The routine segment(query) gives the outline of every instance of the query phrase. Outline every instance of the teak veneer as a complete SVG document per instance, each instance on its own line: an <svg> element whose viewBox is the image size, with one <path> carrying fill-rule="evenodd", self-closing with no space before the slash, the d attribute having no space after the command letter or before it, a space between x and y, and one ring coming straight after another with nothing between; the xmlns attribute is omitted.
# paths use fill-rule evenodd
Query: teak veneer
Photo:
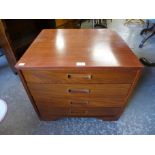
<svg viewBox="0 0 155 155"><path fill-rule="evenodd" d="M41 31L37 38L33 42L16 65L19 75L33 105L40 119L45 120L54 120L63 117L95 117L107 120L117 120L122 113L127 103L128 99L135 87L143 67L142 65L128 46L120 37L116 32L106 29L52 29L46 29Z"/></svg>

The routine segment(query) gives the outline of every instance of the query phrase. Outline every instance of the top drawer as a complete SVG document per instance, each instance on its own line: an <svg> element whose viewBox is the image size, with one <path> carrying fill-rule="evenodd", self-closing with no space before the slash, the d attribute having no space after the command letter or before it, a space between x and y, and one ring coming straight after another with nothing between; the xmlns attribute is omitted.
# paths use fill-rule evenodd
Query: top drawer
<svg viewBox="0 0 155 155"><path fill-rule="evenodd" d="M22 72L27 82L38 83L61 83L84 83L132 83L136 74L136 71L134 70L132 71L131 69L130 71L126 70L121 71L119 70L112 70L94 71L81 71L71 70L69 71L63 70L58 71L54 70L23 70Z"/></svg>

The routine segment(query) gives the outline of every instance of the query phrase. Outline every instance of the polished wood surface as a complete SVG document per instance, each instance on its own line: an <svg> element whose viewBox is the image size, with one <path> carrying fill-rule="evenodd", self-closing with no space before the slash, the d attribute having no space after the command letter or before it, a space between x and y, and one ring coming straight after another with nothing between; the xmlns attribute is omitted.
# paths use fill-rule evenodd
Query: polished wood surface
<svg viewBox="0 0 155 155"><path fill-rule="evenodd" d="M53 120L64 117L96 117L105 120L116 120L120 117L126 106L128 100L136 85L143 67L126 43L118 36L116 32L109 30L93 29L95 30L75 30L71 29L63 30L46 30L48 29L42 31L29 48L16 65L16 67L19 71L23 83L28 93L32 103L41 120Z"/></svg>
<svg viewBox="0 0 155 155"><path fill-rule="evenodd" d="M108 97L100 98L82 98L82 97L77 99L76 97L70 97L69 99L65 98L56 98L49 96L48 97L46 96L40 95L42 96L37 95L39 96L35 96L34 100L36 101L38 107L41 109L44 107L46 107L48 109L52 109L54 107L62 107L60 108L66 107L70 108L71 107L79 107L77 108L86 107L116 107L120 107L124 104L125 98L121 97L122 98L117 97L117 98Z"/></svg>
<svg viewBox="0 0 155 155"><path fill-rule="evenodd" d="M94 85L88 84L43 84L27 83L28 87L29 87L34 98L37 96L44 96L48 98L48 96L53 97L58 97L56 98L62 97L66 98L73 97L91 98L95 98L112 97L125 97L127 94L131 86L131 84L92 84Z"/></svg>
<svg viewBox="0 0 155 155"><path fill-rule="evenodd" d="M138 68L143 67L131 50L123 40L118 36L116 32L106 29L86 29L88 30L82 29L68 29L64 30L58 29L56 30L48 29L42 31L32 44L24 55L20 60L16 66L18 68L26 69L31 68L46 68L51 69L58 68L56 69L62 68L81 67L81 65L77 62L83 62L82 67L90 67L95 68L112 67L116 68L117 67L129 67ZM21 63L25 65L20 66Z"/></svg>
<svg viewBox="0 0 155 155"><path fill-rule="evenodd" d="M47 109L43 107L42 109L41 107L41 115L43 115L43 117L47 118L54 115L55 117L55 115L60 116L83 116L81 117L88 116L92 116L90 117L97 116L115 116L120 110L120 108L100 108L102 107L98 108L87 108L89 107L83 108L59 108Z"/></svg>
<svg viewBox="0 0 155 155"><path fill-rule="evenodd" d="M106 70L102 70L99 72L95 70L88 71L86 70L80 71L75 69L73 70L64 70L60 72L59 70L49 71L51 70L24 70L22 71L25 78L27 82L38 83L60 83L58 84L65 83L106 83L132 83L136 74L136 71L132 70L113 70L115 69L109 70L111 69Z"/></svg>

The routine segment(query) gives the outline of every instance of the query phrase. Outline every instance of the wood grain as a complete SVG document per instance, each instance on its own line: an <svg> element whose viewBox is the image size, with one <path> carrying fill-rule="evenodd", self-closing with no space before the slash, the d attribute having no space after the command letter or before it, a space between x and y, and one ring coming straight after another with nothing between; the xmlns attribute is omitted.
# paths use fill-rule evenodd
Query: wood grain
<svg viewBox="0 0 155 155"><path fill-rule="evenodd" d="M37 107L40 109L45 108L50 109L54 107L85 107L116 107L120 107L124 105L125 98L94 98L93 99L87 98L89 99L81 98L80 99L73 97L68 98L70 99L62 98L54 98L50 96L47 97L42 95L43 96L37 96L34 98L36 103L37 103Z"/></svg>
<svg viewBox="0 0 155 155"><path fill-rule="evenodd" d="M92 85L88 84L39 84L39 85L35 83L27 83L28 87L30 88L31 94L32 94L34 98L38 96L45 96L47 99L49 95L51 97L55 97L59 98L60 97L65 98L74 97L90 98L94 98L113 97L125 97L127 94L131 85L132 84L90 84ZM90 90L90 92L88 93L79 92L75 93L70 93L69 91L70 89L75 90Z"/></svg>
<svg viewBox="0 0 155 155"><path fill-rule="evenodd" d="M134 54L124 41L118 36L116 32L106 29L67 29L63 30L59 29L55 30L49 29L44 29L39 35L31 45L28 49L24 55L17 64L16 67L21 69L34 68L46 68L50 69L56 68L60 69L61 68L80 68L82 67L77 65L77 62L85 62L85 66L82 66L86 68L92 67L92 68L96 67L97 68L110 67L117 68L115 67L139 68L143 67L140 62L139 62ZM19 63L25 63L25 66L20 66Z"/></svg>
<svg viewBox="0 0 155 155"><path fill-rule="evenodd" d="M44 118L48 118L54 115L54 116L58 115L56 116L73 116L71 117L76 116L95 116L93 115L98 116L115 116L120 110L120 108L55 108L55 107L52 109L43 109L43 108L39 111L41 111L41 114L43 118L44 120Z"/></svg>
<svg viewBox="0 0 155 155"><path fill-rule="evenodd" d="M112 70L108 69L110 70L103 70L99 72L95 71L97 70L86 71L88 70L83 71L73 70L65 70L60 72L60 70L25 70L24 69L23 74L27 82L36 83L55 83L61 84L66 83L70 83L74 84L75 83L132 83L133 80L136 74L136 71L132 70Z"/></svg>

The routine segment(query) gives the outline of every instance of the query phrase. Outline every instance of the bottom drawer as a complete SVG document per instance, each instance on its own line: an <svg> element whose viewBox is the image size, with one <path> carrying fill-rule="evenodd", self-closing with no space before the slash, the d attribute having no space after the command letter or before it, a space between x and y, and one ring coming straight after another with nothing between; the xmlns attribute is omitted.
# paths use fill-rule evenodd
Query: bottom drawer
<svg viewBox="0 0 155 155"><path fill-rule="evenodd" d="M107 108L71 108L69 111L69 115L78 116L112 116L116 115L120 112L120 108L111 108L105 107Z"/></svg>
<svg viewBox="0 0 155 155"><path fill-rule="evenodd" d="M96 108L90 108L86 107L80 108L75 108L73 107L67 108L54 107L49 109L47 108L45 108L39 109L40 115L47 118L53 115L54 116L93 116L91 117L100 116L114 116L118 114L119 114L121 108L116 107L110 108L112 107L101 108L97 107L99 108L94 107Z"/></svg>

